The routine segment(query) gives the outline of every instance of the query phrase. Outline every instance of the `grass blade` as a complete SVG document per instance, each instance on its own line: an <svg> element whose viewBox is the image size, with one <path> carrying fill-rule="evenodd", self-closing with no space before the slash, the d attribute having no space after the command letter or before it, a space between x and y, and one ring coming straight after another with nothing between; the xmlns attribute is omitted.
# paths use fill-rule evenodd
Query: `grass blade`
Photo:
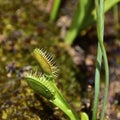
<svg viewBox="0 0 120 120"><path fill-rule="evenodd" d="M107 102L107 98L109 85L109 70L108 61L105 48L103 43L104 29L104 0L96 0L96 7L97 23L97 32L99 45L103 56L104 61L105 65L105 82L104 95L101 114L100 120L103 120L104 118L105 111L105 107ZM99 97L97 99L96 97L99 96L99 92L97 88L98 87L100 87L99 84L100 82L96 79L95 81L99 82L99 83L94 84L99 86L95 86L95 88L97 95L95 95L95 99L96 100L98 100L93 102L95 103L94 104L93 108L96 108L94 109L93 110L93 118L91 119L96 120L97 114L97 112ZM99 81L100 79L100 78L101 77L99 75ZM98 70L99 74L100 75L100 73L100 71L99 71ZM100 50L98 51L99 53L100 51ZM100 70L100 67L99 69Z"/></svg>
<svg viewBox="0 0 120 120"><path fill-rule="evenodd" d="M61 1L62 0L54 0L54 2L52 10L50 16L50 21L52 21L52 22L56 20L54 19L56 19L59 8Z"/></svg>

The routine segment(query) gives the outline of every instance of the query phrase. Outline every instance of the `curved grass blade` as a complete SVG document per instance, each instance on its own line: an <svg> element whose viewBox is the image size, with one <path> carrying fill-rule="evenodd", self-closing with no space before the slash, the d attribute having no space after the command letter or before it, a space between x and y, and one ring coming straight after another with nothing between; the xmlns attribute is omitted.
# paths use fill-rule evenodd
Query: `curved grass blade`
<svg viewBox="0 0 120 120"><path fill-rule="evenodd" d="M109 85L109 70L108 61L105 48L103 43L104 29L104 0L96 0L96 7L97 23L97 27L98 43L99 46L98 51L98 60L100 60L96 62L98 62L97 67L98 67L98 71L96 71L96 75L99 75L98 76L98 79L97 76L96 76L95 85L95 94L96 94L95 96L93 110L93 116L92 120L96 120L97 116L98 103L99 99L100 82L99 79L100 81L100 70L102 55L104 60L105 66L105 82L104 95L101 114L100 120L103 120L104 118L105 111L105 107L107 102L107 98ZM102 53L102 54L101 56L101 51Z"/></svg>

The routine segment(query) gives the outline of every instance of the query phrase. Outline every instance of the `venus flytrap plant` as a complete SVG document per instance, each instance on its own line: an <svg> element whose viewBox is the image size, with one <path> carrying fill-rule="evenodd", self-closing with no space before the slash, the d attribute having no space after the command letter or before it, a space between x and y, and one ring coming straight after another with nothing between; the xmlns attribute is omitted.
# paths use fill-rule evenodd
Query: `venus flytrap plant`
<svg viewBox="0 0 120 120"><path fill-rule="evenodd" d="M40 75L29 73L31 74L27 73L25 76L25 77L27 80L29 84L34 91L40 95L41 95L47 99L52 103L58 107L68 116L70 120L88 120L88 117L86 113L82 112L80 113L80 117L73 111L62 95L57 87L55 83L55 80L54 80L56 77L57 67L54 65L52 57L45 51L37 49L36 48L33 52L34 57L36 58L44 72L44 74L40 76Z"/></svg>

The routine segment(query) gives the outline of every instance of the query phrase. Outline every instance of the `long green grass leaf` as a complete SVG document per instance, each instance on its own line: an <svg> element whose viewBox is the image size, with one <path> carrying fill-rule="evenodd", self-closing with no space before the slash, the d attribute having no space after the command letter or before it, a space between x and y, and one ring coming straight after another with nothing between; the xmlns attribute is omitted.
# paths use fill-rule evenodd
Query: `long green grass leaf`
<svg viewBox="0 0 120 120"><path fill-rule="evenodd" d="M50 16L50 21L52 21L52 22L56 19L59 8L61 1L62 0L54 0L53 6Z"/></svg>
<svg viewBox="0 0 120 120"><path fill-rule="evenodd" d="M103 43L104 29L104 0L96 0L96 7L97 23L97 32L99 45L98 50L98 56L100 57L99 60L100 63L96 66L99 67L101 66L101 59L103 54L103 56L105 67L105 82L104 95L101 114L100 120L103 120L104 118L105 111L105 107L107 102L107 98L109 85L109 70L108 61L105 48ZM99 99L99 89L101 88L96 88L101 86L98 84L100 84L99 80L100 80L100 67L99 69L98 67L99 71L96 71L96 75L97 73L99 76L98 75L99 78L96 78L95 83L96 81L95 86L96 84L95 89L95 93L96 93L94 101L93 112L93 116L92 120L96 120L97 114L98 105ZM101 53L102 51L102 55ZM100 55L102 56L99 56Z"/></svg>

